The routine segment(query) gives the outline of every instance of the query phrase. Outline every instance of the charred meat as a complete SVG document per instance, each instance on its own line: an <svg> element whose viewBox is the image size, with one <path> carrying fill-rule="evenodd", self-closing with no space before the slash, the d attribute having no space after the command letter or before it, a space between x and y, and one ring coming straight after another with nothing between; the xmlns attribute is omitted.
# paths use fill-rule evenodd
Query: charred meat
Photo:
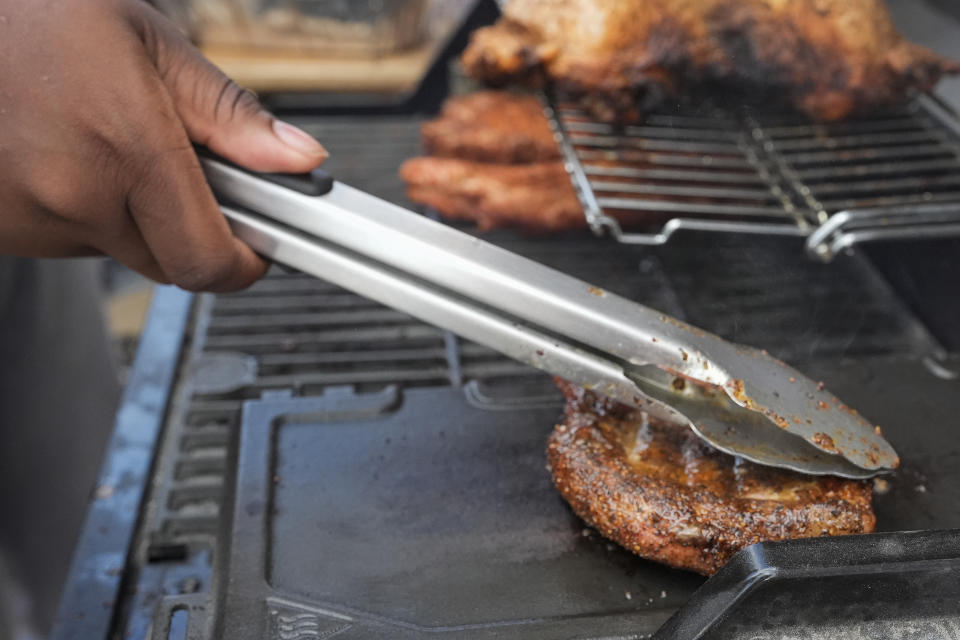
<svg viewBox="0 0 960 640"><path fill-rule="evenodd" d="M566 382L558 382L567 400L564 421L556 427L548 441L548 460L556 487L576 513L606 537L645 558L710 576L741 549L755 542L796 538L872 532L876 523L872 507L872 485L868 482L825 476L810 476L749 463L711 448L689 429L648 419L643 413Z"/></svg>
<svg viewBox="0 0 960 640"><path fill-rule="evenodd" d="M696 103L706 95L728 95L748 104L783 103L822 121L834 120L901 102L912 92L930 90L944 73L960 72L958 65L906 40L896 29L882 0L591 0L512 0L496 25L477 31L464 55L465 68L476 78L494 86L514 82L538 85L548 80L561 92L580 99L596 116L609 121L634 121L647 109L684 102Z"/></svg>

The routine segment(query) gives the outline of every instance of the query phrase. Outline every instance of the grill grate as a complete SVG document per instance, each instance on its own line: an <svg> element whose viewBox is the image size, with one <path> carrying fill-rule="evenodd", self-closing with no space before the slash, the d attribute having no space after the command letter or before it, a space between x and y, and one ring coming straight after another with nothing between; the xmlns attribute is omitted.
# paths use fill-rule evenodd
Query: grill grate
<svg viewBox="0 0 960 640"><path fill-rule="evenodd" d="M680 229L805 236L809 255L828 262L839 250L870 240L960 236L960 124L954 114L928 96L922 96L904 108L850 122L817 124L801 121L798 116L760 114L749 111L731 113L714 107L697 116L650 114L642 126L615 126L597 122L573 104L555 102L547 110L562 146L591 227L599 234L607 231L621 243L661 245Z"/></svg>

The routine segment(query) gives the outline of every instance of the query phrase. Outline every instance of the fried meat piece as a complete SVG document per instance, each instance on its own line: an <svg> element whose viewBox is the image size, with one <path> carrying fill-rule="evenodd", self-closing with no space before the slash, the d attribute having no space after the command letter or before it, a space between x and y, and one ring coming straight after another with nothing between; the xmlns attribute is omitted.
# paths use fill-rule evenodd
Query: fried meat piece
<svg viewBox="0 0 960 640"><path fill-rule="evenodd" d="M550 435L547 454L555 486L577 514L607 538L645 558L710 576L742 548L757 542L816 536L867 533L874 530L875 518L872 508L872 485L868 482L828 476L810 476L750 463L713 449L689 429L648 419L643 413L566 382L557 381L567 400L564 420Z"/></svg>

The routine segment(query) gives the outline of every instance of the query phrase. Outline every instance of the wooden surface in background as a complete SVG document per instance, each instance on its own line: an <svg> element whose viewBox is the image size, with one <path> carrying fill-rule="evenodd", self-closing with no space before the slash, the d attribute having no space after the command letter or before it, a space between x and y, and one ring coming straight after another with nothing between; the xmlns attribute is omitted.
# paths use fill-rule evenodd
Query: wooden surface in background
<svg viewBox="0 0 960 640"><path fill-rule="evenodd" d="M208 45L202 47L202 53L242 86L257 92L301 91L362 92L404 93L413 90L426 72L438 46L438 42L430 42L413 49L376 58L355 58L331 56L315 53L283 53L231 45Z"/></svg>

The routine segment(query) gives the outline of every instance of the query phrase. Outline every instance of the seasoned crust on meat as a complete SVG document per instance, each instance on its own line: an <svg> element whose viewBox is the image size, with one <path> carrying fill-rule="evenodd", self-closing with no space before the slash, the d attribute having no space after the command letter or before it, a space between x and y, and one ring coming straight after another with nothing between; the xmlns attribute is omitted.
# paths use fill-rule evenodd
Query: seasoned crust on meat
<svg viewBox="0 0 960 640"><path fill-rule="evenodd" d="M930 90L944 73L960 72L958 65L906 40L896 29L882 0L645 0L626 3L620 0L511 0L498 24L476 31L462 61L474 78L495 86L515 82L538 85L548 79L560 90L581 99L602 120L635 121L644 110L685 100L695 103L706 95L735 95L749 104L763 105L776 100L820 120L834 120L901 102L912 92Z"/></svg>
<svg viewBox="0 0 960 640"><path fill-rule="evenodd" d="M828 476L810 476L750 463L712 449L689 429L646 419L641 411L620 404L564 381L557 381L567 400L564 420L549 437L547 455L555 485L577 514L606 537L645 558L710 576L742 548L759 541L872 532L875 526L871 483Z"/></svg>
<svg viewBox="0 0 960 640"><path fill-rule="evenodd" d="M549 162L524 165L492 164L437 157L422 157L408 160L401 166L400 175L406 183L410 200L432 207L447 217L475 221L481 230L507 226L542 231L558 231L586 227L584 215L568 175L561 162Z"/></svg>
<svg viewBox="0 0 960 640"><path fill-rule="evenodd" d="M559 160L561 155L540 103L536 96L515 94L499 91L483 91L450 98L445 102L440 117L423 125L421 132L423 144L430 155L494 163L530 163Z"/></svg>

